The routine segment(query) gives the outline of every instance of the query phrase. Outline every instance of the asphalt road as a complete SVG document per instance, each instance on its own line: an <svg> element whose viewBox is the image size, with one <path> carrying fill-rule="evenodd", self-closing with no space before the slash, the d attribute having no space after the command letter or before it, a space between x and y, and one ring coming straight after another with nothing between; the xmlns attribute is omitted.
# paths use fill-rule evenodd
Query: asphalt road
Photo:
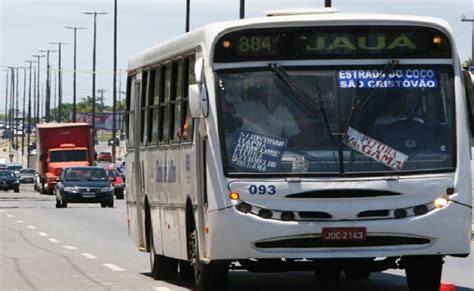
<svg viewBox="0 0 474 291"><path fill-rule="evenodd" d="M68 208L56 209L54 197L35 193L30 185L22 185L21 193L0 192L0 290L156 290L160 291L173 290L192 290L192 284L179 279L171 282L155 281L150 277L149 270L148 254L140 253L128 235L125 204L124 200L115 200L115 208L100 208L99 204L69 204ZM375 290L393 291L400 290L407 290L403 271L393 271L373 274L370 280L362 280L358 281L342 279L337 282L323 285L316 280L313 272L297 272L256 274L244 271L230 271L229 290ZM474 255L466 259L448 258L444 268L443 281L455 282L458 290L472 290L474 286Z"/></svg>

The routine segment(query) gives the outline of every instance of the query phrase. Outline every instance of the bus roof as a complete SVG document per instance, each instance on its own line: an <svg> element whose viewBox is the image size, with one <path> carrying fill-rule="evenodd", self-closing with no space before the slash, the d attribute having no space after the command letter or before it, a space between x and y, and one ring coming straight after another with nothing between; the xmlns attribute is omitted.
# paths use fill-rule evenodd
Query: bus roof
<svg viewBox="0 0 474 291"><path fill-rule="evenodd" d="M215 39L224 33L239 29L258 27L262 28L267 27L299 26L319 24L324 25L358 25L362 24L373 25L389 24L396 25L419 25L441 29L451 37L451 28L448 22L442 19L438 18L408 15L378 14L340 13L332 9L326 13L317 12L305 14L298 10L294 14L286 13L280 10L272 14L271 11L264 12L271 16L263 17L242 19L222 22L218 22L206 25L188 33L181 35L131 56L128 63L128 71L133 71L140 67L152 65L175 55L189 51L203 44L204 54L208 54L214 44Z"/></svg>

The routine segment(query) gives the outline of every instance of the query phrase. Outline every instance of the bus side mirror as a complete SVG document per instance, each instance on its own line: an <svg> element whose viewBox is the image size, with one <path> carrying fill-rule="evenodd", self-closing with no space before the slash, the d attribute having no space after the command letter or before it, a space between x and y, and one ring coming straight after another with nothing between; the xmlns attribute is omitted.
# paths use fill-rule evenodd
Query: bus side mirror
<svg viewBox="0 0 474 291"><path fill-rule="evenodd" d="M465 87L465 92L467 108L468 117L469 121L471 137L474 135L474 83L474 76L471 75L467 70L463 70L464 83Z"/></svg>
<svg viewBox="0 0 474 291"><path fill-rule="evenodd" d="M190 109L191 117L196 119L198 118L207 117L208 113L208 102L207 93L204 85L200 84L194 84L189 86L188 97L189 95L189 105Z"/></svg>
<svg viewBox="0 0 474 291"><path fill-rule="evenodd" d="M192 118L198 118L207 117L209 108L207 92L205 85L204 68L204 58L198 58L195 62L194 71L195 77L197 84L189 85L189 89L188 91L190 111Z"/></svg>

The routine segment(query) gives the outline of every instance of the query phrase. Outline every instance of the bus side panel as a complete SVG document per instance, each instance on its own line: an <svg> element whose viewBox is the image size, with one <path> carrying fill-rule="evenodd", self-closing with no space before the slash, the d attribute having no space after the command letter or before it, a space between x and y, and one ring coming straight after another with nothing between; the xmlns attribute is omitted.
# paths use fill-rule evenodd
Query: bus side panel
<svg viewBox="0 0 474 291"><path fill-rule="evenodd" d="M196 162L196 154L195 152L196 148L192 144L183 145L180 149L180 164L178 168L179 177L181 177L179 185L181 189L181 199L185 204L188 197L190 197L192 205L196 205L197 201L196 194L196 178L197 176L194 170L194 166ZM187 242L186 215L185 208L179 210L180 233L182 259L187 260Z"/></svg>
<svg viewBox="0 0 474 291"><path fill-rule="evenodd" d="M164 254L169 257L180 258L182 257L181 248L177 247L181 244L180 239L179 217L178 212L180 207L184 207L185 203L181 201L180 193L179 180L177 176L177 168L180 163L179 160L179 151L178 147L174 146L166 150L166 159L164 164L165 166L163 172L164 177L163 180L165 186L164 191L166 196L167 206L162 208L163 214L162 232L163 248Z"/></svg>
<svg viewBox="0 0 474 291"><path fill-rule="evenodd" d="M147 165L145 168L145 183L144 188L148 199L150 210L150 214L153 232L153 238L154 246L156 253L162 253L163 247L161 238L162 236L162 214L161 210L156 201L160 201L159 192L157 191L156 178L156 159L158 151L156 150L148 150L146 153L146 157Z"/></svg>

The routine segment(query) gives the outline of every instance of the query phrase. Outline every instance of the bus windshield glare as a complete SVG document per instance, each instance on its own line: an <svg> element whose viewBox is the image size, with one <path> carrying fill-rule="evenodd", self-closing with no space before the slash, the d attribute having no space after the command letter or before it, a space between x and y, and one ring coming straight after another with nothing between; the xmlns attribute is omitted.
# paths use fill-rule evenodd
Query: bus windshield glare
<svg viewBox="0 0 474 291"><path fill-rule="evenodd" d="M372 66L300 67L283 68L279 74L270 68L230 69L217 71L217 89L224 167L228 174L321 174L382 173L453 170L455 165L454 122L454 87L451 67L446 65L399 65L388 71L382 65Z"/></svg>

